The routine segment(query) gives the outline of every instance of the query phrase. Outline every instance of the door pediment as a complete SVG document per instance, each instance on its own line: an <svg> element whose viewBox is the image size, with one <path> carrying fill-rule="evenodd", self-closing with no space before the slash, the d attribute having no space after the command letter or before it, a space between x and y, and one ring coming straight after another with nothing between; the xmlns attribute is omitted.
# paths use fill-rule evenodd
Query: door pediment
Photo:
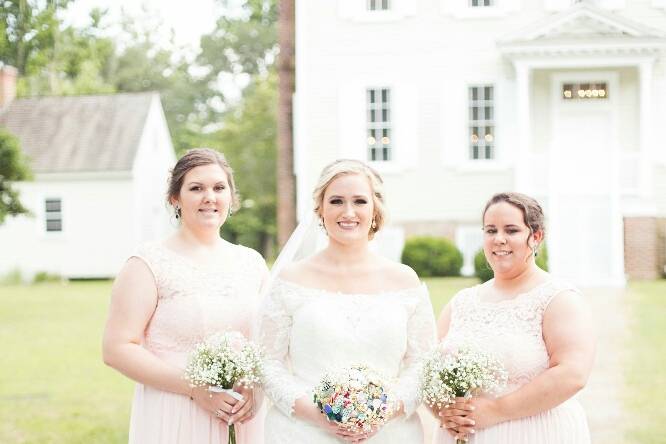
<svg viewBox="0 0 666 444"><path fill-rule="evenodd" d="M548 52L549 48L556 49L558 53L582 50L589 55L591 49L606 51L618 51L637 50L642 52L646 50L655 51L666 46L666 34L660 30L650 28L608 11L602 10L586 3L577 3L572 7L557 14L551 15L522 29L505 36L498 41L498 46L503 53L510 55L523 53L528 54L539 48L539 52Z"/></svg>

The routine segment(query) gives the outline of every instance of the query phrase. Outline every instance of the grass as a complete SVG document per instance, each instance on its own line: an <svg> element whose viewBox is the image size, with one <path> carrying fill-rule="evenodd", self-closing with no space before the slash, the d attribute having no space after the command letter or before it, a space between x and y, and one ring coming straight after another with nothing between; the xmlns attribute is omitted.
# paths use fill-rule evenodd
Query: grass
<svg viewBox="0 0 666 444"><path fill-rule="evenodd" d="M50 283L30 286L0 286L0 341L3 357L0 374L0 443L114 443L127 442L127 428L132 386L131 382L102 363L100 349L101 335L107 308L111 284L107 282L87 282L63 285Z"/></svg>
<svg viewBox="0 0 666 444"><path fill-rule="evenodd" d="M664 324L666 317L666 280L655 281L631 282L626 298L629 320L628 325L629 337L625 355L625 383L624 403L629 415L627 421L626 442L649 444L666 443L666 409L661 407L666 396L666 353L662 350L666 335Z"/></svg>
<svg viewBox="0 0 666 444"><path fill-rule="evenodd" d="M100 348L102 329L105 321L111 282L79 282L66 284L48 283L29 286L0 286L0 343L2 347L2 363L0 369L0 443L126 443L133 383L102 363ZM662 325L666 315L666 281L631 283L626 300L630 323L625 372L627 385L624 399L628 414L627 421L630 426L625 442L650 444L663 442L666 435L666 411L657 407L666 396L666 355L659 351L666 335ZM459 290L475 283L474 279L456 278L452 279L426 279L436 317L448 300Z"/></svg>

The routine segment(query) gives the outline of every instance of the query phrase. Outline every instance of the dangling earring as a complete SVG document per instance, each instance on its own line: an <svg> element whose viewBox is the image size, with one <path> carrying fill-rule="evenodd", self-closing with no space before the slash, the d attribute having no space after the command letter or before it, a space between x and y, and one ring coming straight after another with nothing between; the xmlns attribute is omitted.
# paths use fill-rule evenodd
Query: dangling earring
<svg viewBox="0 0 666 444"><path fill-rule="evenodd" d="M319 226L320 226L326 235L328 235L327 231L325 226L323 217L321 218L320 219Z"/></svg>
<svg viewBox="0 0 666 444"><path fill-rule="evenodd" d="M538 244L531 247L533 256L535 258L536 258L538 254L537 247L538 249Z"/></svg>
<svg viewBox="0 0 666 444"><path fill-rule="evenodd" d="M182 213L181 209L177 204L175 207L175 215L176 219L180 219L182 215Z"/></svg>
<svg viewBox="0 0 666 444"><path fill-rule="evenodd" d="M230 207L229 206L228 217L231 217L233 214L232 208Z"/></svg>
<svg viewBox="0 0 666 444"><path fill-rule="evenodd" d="M371 229L374 231L378 230L377 229L377 223L375 218L373 218L371 225Z"/></svg>

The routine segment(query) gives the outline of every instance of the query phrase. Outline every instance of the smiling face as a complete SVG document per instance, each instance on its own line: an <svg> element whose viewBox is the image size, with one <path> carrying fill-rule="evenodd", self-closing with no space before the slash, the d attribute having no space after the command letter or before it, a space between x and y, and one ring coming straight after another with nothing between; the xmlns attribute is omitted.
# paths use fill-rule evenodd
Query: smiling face
<svg viewBox="0 0 666 444"><path fill-rule="evenodd" d="M182 224L190 229L197 230L203 229L218 230L226 220L232 200L232 196L227 175L219 165L213 163L192 168L185 175L177 198L171 202L181 208L180 217Z"/></svg>
<svg viewBox="0 0 666 444"><path fill-rule="evenodd" d="M496 277L503 277L510 278L518 275L534 264L532 247L536 247L543 237L543 231L538 231L531 235L529 227L525 224L523 211L516 206L504 201L489 205L484 215L484 240L483 245L485 256L493 270Z"/></svg>
<svg viewBox="0 0 666 444"><path fill-rule="evenodd" d="M361 174L344 174L331 181L324 193L323 200L320 212L327 233L331 241L346 244L368 241L374 214L374 206L372 196L372 189L367 177Z"/></svg>

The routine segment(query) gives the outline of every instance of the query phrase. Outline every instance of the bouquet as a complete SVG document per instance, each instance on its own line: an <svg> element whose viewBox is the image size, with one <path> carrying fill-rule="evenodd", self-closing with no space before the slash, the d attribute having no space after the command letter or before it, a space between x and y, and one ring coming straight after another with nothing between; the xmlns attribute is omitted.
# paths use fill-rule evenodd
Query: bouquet
<svg viewBox="0 0 666 444"><path fill-rule="evenodd" d="M458 350L448 352L438 347L429 358L424 361L421 386L421 394L425 403L431 407L440 408L444 405L453 404L456 397L470 397L482 393L489 394L496 393L505 386L507 379L507 374L500 363L490 355L470 346L462 346ZM465 442L457 439L456 444Z"/></svg>
<svg viewBox="0 0 666 444"><path fill-rule="evenodd" d="M251 387L260 380L262 369L262 358L259 348L248 340L239 332L227 332L214 334L201 343L197 345L191 354L185 370L185 376L193 387L209 386L208 390L214 392L226 392L241 401L243 396L232 390L235 384L241 384L246 387ZM235 424L229 426L228 444L236 444Z"/></svg>
<svg viewBox="0 0 666 444"><path fill-rule="evenodd" d="M379 375L364 365L355 365L335 372L326 374L315 388L313 401L329 421L335 421L351 431L360 431L369 432L374 427L386 423L393 413L393 401L387 391L385 383Z"/></svg>

